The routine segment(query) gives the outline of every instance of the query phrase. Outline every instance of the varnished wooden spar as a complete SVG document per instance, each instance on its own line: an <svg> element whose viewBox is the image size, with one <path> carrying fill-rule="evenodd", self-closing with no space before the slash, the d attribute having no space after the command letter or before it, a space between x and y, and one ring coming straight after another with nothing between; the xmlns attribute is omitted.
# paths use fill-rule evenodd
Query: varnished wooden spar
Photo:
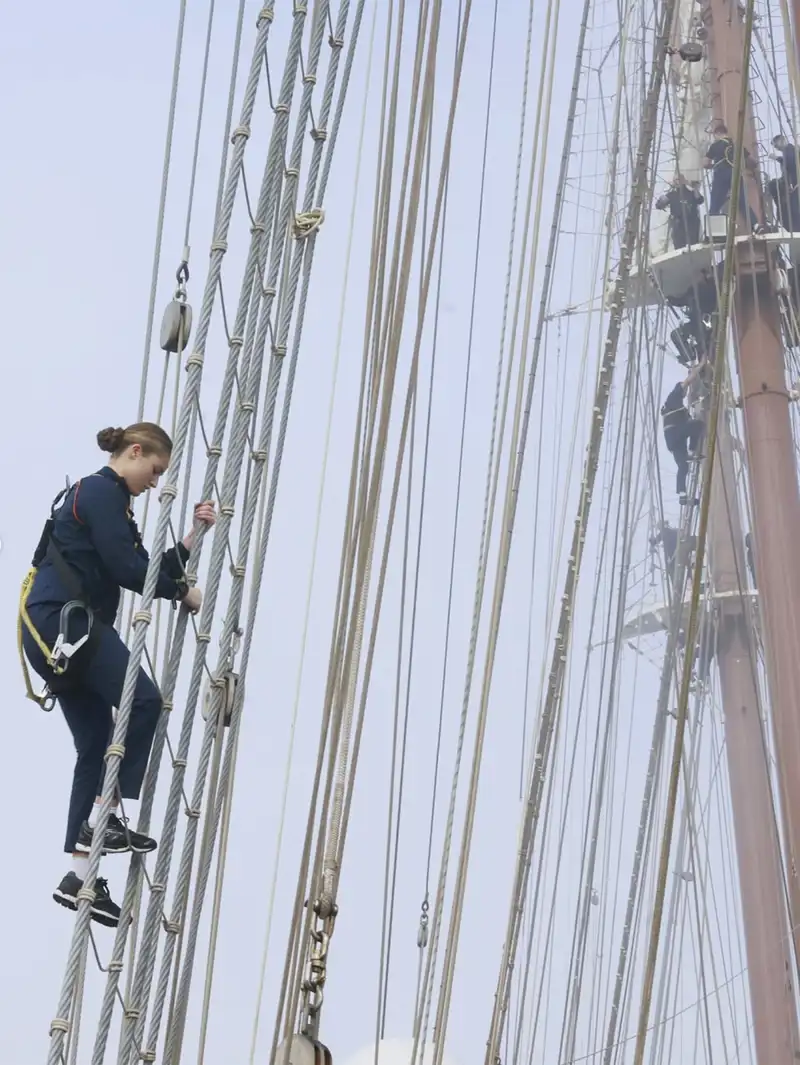
<svg viewBox="0 0 800 1065"><path fill-rule="evenodd" d="M747 596L738 595L747 582L744 542L727 417L720 417L712 494L709 555L712 584L720 597L717 606L717 657L724 711L726 744L740 881L756 1059L760 1065L789 1065L797 1060L800 1045L792 984L795 971L765 739L759 707L753 620ZM797 623L800 606L800 506L791 431L778 306L773 284L776 234L751 240L738 238L735 245L735 291L731 326L735 333L749 470L759 605L783 798L787 868L800 853L800 662ZM739 128L745 37L740 7L729 0L706 0L703 6L714 118L725 122L732 137ZM761 193L754 177L742 168L747 199L760 218L764 218ZM749 103L744 123L744 148L757 159L753 117ZM800 920L800 896L794 875L789 879L794 925Z"/></svg>

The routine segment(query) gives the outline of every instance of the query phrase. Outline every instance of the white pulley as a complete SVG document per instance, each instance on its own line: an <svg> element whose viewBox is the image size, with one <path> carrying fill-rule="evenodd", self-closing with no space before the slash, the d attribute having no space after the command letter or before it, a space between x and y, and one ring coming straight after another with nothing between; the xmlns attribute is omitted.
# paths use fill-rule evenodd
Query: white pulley
<svg viewBox="0 0 800 1065"><path fill-rule="evenodd" d="M275 1061L286 1062L290 1065L332 1065L332 1057L329 1049L319 1041L302 1034L295 1034L279 1046Z"/></svg>
<svg viewBox="0 0 800 1065"><path fill-rule="evenodd" d="M239 678L237 673L230 672L225 675L223 697L224 703L223 718L225 727L230 725L235 696ZM211 683L207 680L203 692L201 711L203 719L207 721L211 713L213 693Z"/></svg>
<svg viewBox="0 0 800 1065"><path fill-rule="evenodd" d="M162 320L160 339L160 346L165 352L176 353L183 351L187 345L191 330L192 322L192 308L185 300L175 298L167 305Z"/></svg>

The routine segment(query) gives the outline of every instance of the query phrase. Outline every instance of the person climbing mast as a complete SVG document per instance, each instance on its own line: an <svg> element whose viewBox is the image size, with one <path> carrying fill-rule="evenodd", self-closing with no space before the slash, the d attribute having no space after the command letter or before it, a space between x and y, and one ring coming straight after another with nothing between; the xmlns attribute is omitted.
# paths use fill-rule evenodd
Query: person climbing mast
<svg viewBox="0 0 800 1065"><path fill-rule="evenodd" d="M704 424L701 419L692 418L684 403L684 399L691 385L702 370L704 363L700 363L692 369L686 378L677 384L668 394L661 408L664 437L667 448L675 460L677 467L676 487L681 505L687 505L687 479L690 461L700 459L699 450L704 431Z"/></svg>
<svg viewBox="0 0 800 1065"><path fill-rule="evenodd" d="M58 702L72 734L77 754L67 821L65 851L72 856L72 867L62 878L52 897L59 904L75 911L88 867L88 858L101 801L106 751L113 732L112 707L119 707L130 654L114 627L122 588L141 594L149 561L131 511L131 499L156 486L169 465L173 441L159 425L144 422L124 428L107 428L97 434L98 446L111 456L107 465L73 485L55 501L33 561L32 580L27 580L20 606L21 650ZM131 830L116 812L120 800L138 800L163 704L154 682L140 668L119 773L116 801L105 831L102 854L147 853L157 848L156 840ZM189 585L184 570L195 536L194 527L181 543L163 553L155 594L196 614L203 600L199 589ZM111 898L106 879L97 878L91 912L92 919L111 928L118 924L120 909ZM211 527L217 519L213 502L202 502L194 510L195 527Z"/></svg>

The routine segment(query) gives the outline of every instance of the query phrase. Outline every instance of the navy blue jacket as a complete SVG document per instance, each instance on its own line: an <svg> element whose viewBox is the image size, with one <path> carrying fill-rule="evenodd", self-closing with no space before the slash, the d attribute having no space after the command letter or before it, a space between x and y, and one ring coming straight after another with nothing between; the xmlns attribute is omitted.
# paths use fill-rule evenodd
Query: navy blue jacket
<svg viewBox="0 0 800 1065"><path fill-rule="evenodd" d="M122 587L141 594L150 558L142 543L130 506L130 493L124 480L109 467L104 467L96 473L82 479L72 486L56 515L52 536L54 543L79 580L88 603L100 621L114 625ZM28 608L40 605L61 606L72 598L49 559L45 559L40 565L28 598ZM179 582L189 553L181 543L163 554L155 595L159 599L174 599L179 590Z"/></svg>

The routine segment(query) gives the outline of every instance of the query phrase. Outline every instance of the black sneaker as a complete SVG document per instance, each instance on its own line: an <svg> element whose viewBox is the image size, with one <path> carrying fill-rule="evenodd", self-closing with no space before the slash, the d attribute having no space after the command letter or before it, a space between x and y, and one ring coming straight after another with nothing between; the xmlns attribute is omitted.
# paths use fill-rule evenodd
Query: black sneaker
<svg viewBox="0 0 800 1065"><path fill-rule="evenodd" d="M156 849L157 845L156 841L145 835L134 831L127 827L127 823L113 813L108 820L104 838L103 854L108 855L125 853L131 851L139 854L150 853ZM74 847L75 851L89 854L93 836L93 830L85 820Z"/></svg>
<svg viewBox="0 0 800 1065"><path fill-rule="evenodd" d="M97 878L95 882L95 898L91 908L91 918L104 926L114 928L118 926L120 913L120 907L111 899L106 878ZM83 882L74 871L70 871L62 879L53 896L54 900L59 904L74 911L78 909L78 893L83 886Z"/></svg>

